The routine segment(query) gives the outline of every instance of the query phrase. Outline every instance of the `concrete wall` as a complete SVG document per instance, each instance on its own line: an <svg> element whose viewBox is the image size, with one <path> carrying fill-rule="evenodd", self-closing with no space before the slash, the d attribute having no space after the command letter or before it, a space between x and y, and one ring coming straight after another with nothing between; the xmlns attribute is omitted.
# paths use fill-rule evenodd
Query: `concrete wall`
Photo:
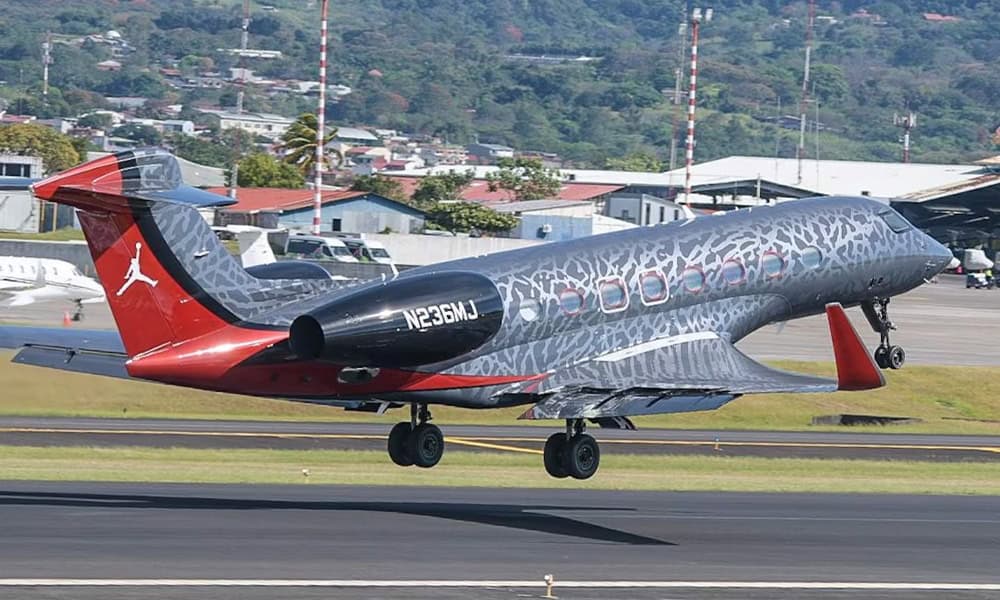
<svg viewBox="0 0 1000 600"><path fill-rule="evenodd" d="M386 234L365 234L363 238L382 243L398 265L423 265L536 245L539 241L517 239L482 237L478 238L423 235Z"/></svg>

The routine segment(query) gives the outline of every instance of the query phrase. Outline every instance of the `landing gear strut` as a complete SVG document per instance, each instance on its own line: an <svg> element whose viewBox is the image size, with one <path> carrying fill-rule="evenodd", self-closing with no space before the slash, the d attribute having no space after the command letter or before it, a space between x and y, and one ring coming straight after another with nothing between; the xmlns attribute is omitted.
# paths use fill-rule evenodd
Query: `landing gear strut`
<svg viewBox="0 0 1000 600"><path fill-rule="evenodd" d="M78 300L74 303L76 304L76 309L71 318L72 322L78 322L82 320L83 316L83 306L82 301Z"/></svg>
<svg viewBox="0 0 1000 600"><path fill-rule="evenodd" d="M874 353L875 362L881 369L901 369L905 362L905 352L900 346L892 345L890 341L890 331L897 329L888 317L888 310L889 298L875 298L862 303L862 309L873 330L880 334L880 343Z"/></svg>
<svg viewBox="0 0 1000 600"><path fill-rule="evenodd" d="M429 423L431 416L426 404L419 404L413 403L411 407L411 421L397 423L390 432L387 445L390 458L396 464L400 466L410 466L415 465L422 468L429 468L434 466L441 460L444 450L444 438L440 429L435 425Z"/></svg>
<svg viewBox="0 0 1000 600"><path fill-rule="evenodd" d="M566 419L566 431L554 434L547 439L544 449L544 463L547 473L551 476L557 478L563 478L571 476L577 479L587 479L591 477L597 472L600 461L600 452L598 443L594 438L585 432L585 423L583 419Z"/></svg>

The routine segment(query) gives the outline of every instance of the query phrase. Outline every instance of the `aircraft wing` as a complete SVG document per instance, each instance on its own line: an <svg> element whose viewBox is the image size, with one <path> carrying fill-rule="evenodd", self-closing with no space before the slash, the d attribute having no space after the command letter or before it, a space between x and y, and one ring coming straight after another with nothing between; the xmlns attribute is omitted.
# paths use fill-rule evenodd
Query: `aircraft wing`
<svg viewBox="0 0 1000 600"><path fill-rule="evenodd" d="M32 284L22 282L6 280L0 280L0 291L9 291L22 289L26 288L30 288Z"/></svg>
<svg viewBox="0 0 1000 600"><path fill-rule="evenodd" d="M505 394L532 394L541 399L520 417L525 419L608 418L653 414L713 410L744 394L759 393L788 393L870 389L884 385L884 380L840 305L829 305L827 309L837 362L838 378L834 380L778 370L758 363L741 352L726 339L714 332L698 332L662 338L599 356L584 362L557 370L542 379L523 383L520 389L509 387Z"/></svg>

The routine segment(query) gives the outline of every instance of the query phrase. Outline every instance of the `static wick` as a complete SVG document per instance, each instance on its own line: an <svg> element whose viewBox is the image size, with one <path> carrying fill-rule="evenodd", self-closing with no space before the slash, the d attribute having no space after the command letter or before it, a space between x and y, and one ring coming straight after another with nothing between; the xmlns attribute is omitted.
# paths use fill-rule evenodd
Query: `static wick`
<svg viewBox="0 0 1000 600"><path fill-rule="evenodd" d="M548 598L552 599L557 597L552 594L554 583L554 576L551 574L546 574L543 578L546 585L546 593L544 598Z"/></svg>

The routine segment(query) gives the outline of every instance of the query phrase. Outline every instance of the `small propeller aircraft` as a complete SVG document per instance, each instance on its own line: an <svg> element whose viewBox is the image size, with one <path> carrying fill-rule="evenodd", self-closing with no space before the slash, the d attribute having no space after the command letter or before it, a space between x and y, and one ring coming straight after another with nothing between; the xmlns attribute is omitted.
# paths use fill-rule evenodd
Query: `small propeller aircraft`
<svg viewBox="0 0 1000 600"><path fill-rule="evenodd" d="M75 206L120 333L0 329L20 347L16 362L155 381L183 386L376 410L408 404L411 418L391 428L387 452L398 466L432 467L443 457L444 437L431 420L430 407L436 404L485 409L523 404L525 419L562 419L566 426L545 443L544 464L550 476L586 479L598 471L599 443L586 432L586 423L632 428L629 416L715 409L745 394L873 389L885 384L880 368L901 368L905 352L890 342L889 300L935 276L953 258L946 248L911 225L887 205L864 197L822 197L555 243L411 269L389 279L355 283L339 282L296 261L278 262L254 276L221 246L196 209L228 205L232 200L183 185L175 159L161 150L133 150L101 158L34 184L38 198ZM778 371L748 358L733 345L749 333L768 324L826 312L837 366L836 380ZM870 355L843 310L858 304L882 341Z"/></svg>

